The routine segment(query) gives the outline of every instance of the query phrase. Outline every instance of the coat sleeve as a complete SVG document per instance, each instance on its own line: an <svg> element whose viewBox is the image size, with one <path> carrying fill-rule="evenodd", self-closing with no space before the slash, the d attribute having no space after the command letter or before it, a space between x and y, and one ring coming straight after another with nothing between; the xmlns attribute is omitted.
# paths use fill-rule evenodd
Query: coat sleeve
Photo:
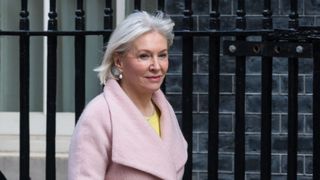
<svg viewBox="0 0 320 180"><path fill-rule="evenodd" d="M110 151L111 145L110 136L110 116L108 111L107 106L100 103L90 103L86 108L79 120L72 135L69 153L68 168L68 180L101 180L105 179L105 175L109 160L110 160Z"/></svg>

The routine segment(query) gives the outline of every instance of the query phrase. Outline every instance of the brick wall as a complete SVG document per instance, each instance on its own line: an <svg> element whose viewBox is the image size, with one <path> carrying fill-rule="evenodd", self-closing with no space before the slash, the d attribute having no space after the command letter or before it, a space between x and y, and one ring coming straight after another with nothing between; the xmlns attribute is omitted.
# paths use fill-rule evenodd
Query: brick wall
<svg viewBox="0 0 320 180"><path fill-rule="evenodd" d="M208 98L208 39L204 37L195 37L194 46L193 68L194 76L193 112L194 117L193 144L193 179L203 180L207 178L207 154ZM272 133L272 179L286 179L287 157L286 153L287 143L287 124L288 62L286 58L274 58L273 65ZM234 126L235 90L235 60L231 57L221 56L220 115L219 175L219 179L233 179ZM260 159L260 126L261 64L261 57L248 57L246 69L246 163L246 180L259 179ZM304 180L312 179L312 68L312 59L299 59L299 87L298 96L299 100L298 171L298 179ZM168 98L181 121L182 98L181 88L182 56L181 51L182 45L181 38L177 37L171 50L170 67L166 82ZM320 0L307 1L301 0L299 4L300 25L319 25L320 16ZM208 30L210 0L193 0L194 24L194 30ZM290 11L290 0L272 0L274 28L288 28L288 15ZM220 0L221 29L233 29L235 25L235 13L237 6L237 0ZM261 28L261 16L263 1L252 1L246 0L247 22L248 29ZM182 29L182 13L184 9L184 0L178 0L172 1L166 0L166 10L176 22L176 29Z"/></svg>

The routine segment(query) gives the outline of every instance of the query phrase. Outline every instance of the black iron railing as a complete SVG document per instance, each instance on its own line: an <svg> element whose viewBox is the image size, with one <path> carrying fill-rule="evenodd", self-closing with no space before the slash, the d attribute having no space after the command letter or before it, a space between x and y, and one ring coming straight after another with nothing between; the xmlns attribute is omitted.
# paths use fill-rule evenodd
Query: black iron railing
<svg viewBox="0 0 320 180"><path fill-rule="evenodd" d="M182 37L182 55L183 62L182 67L182 76L184 77L182 80L182 94L183 98L182 103L182 117L183 121L182 126L182 130L187 141L189 145L192 144L193 117L192 112L193 97L192 93L193 89L193 50L193 35L183 34ZM192 0L185 0L185 8L183 14L184 14L183 21L184 26L183 29L185 31L193 31L192 6ZM192 180L192 161L188 160L186 164L185 171L185 180ZM188 159L192 159L192 148L188 148Z"/></svg>
<svg viewBox="0 0 320 180"><path fill-rule="evenodd" d="M29 119L29 94L30 60L29 56L30 46L30 36L26 34L20 36L20 171L20 176L26 178L24 179L29 179L29 175L30 147L30 140L29 133L30 135L29 126L30 128ZM28 20L29 13L27 9L27 1L22 1L21 7L20 18L21 16L20 23L20 27L19 27L21 31L29 31L29 18Z"/></svg>
<svg viewBox="0 0 320 180"><path fill-rule="evenodd" d="M175 31L175 36L182 36L182 57L183 61L182 70L182 129L185 137L189 144L188 153L189 157L186 166L184 179L192 179L193 161L192 147L193 117L192 111L193 101L193 73L194 37L203 36L209 38L209 56L208 123L208 179L219 179L219 133L220 63L221 49L224 54L235 58L236 62L235 75L235 119L234 180L244 180L246 169L245 136L245 118L246 56L262 56L261 89L261 132L260 179L265 180L271 179L271 134L272 126L271 121L272 117L272 65L273 57L288 57L288 75L289 79L288 88L288 160L287 180L297 179L298 105L298 62L300 57L314 58L313 82L313 179L318 180L320 176L320 122L320 56L318 52L320 48L319 42L320 32L317 28L299 26L297 7L297 0L290 0L291 10L289 16L288 29L282 30L273 29L273 25L271 5L271 0L264 0L261 22L263 29L251 30L246 29L246 6L244 0L238 0L235 21L235 30L227 31L220 29L220 0L211 0L209 27L208 31L194 31L193 22L192 0L184 0L185 8L183 12L183 29ZM30 42L30 36L44 36L48 38L47 45L48 49L47 93L46 175L46 179L56 179L55 148L56 124L56 118L57 44L57 37L62 36L74 36L75 58L75 106L76 122L85 104L85 53L86 35L102 36L106 43L112 30L113 14L111 0L105 0L104 19L104 29L99 31L87 31L85 25L85 12L83 6L83 0L78 0L75 12L75 31L61 31L57 29L58 25L55 0L50 0L50 9L48 23L48 31L33 31L29 29L28 8L28 0L21 0L20 25L20 31L0 31L0 36L16 36L20 38L20 180L30 179L30 168L29 95L30 64L29 60ZM261 36L261 41L253 42L246 39L250 36ZM165 10L165 1L158 0L158 10ZM221 47L221 38L226 36L234 37L234 41L224 41ZM134 0L134 10L139 10L141 6L141 1Z"/></svg>

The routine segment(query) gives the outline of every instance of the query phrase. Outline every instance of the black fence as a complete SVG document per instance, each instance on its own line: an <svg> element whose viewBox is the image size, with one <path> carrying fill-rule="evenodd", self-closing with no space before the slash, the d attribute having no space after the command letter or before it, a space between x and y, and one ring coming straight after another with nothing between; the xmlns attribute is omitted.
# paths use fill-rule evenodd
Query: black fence
<svg viewBox="0 0 320 180"><path fill-rule="evenodd" d="M186 166L184 179L192 179L192 142L193 118L192 114L193 72L193 37L204 36L209 38L209 88L208 92L209 98L208 105L209 109L208 128L208 180L218 179L219 159L219 111L220 57L222 51L225 55L234 56L236 60L235 122L234 179L239 180L244 180L246 163L245 158L245 88L246 56L262 56L261 119L261 130L260 179L265 180L271 179L271 132L272 126L271 122L272 108L272 65L273 57L288 57L288 78L288 146L287 151L288 157L287 180L297 180L297 146L298 124L298 64L299 58L313 58L314 63L313 80L313 180L320 180L320 109L319 105L320 99L320 56L318 52L320 48L319 29L315 27L299 27L298 0L290 0L289 25L287 29L274 29L272 15L271 0L264 0L261 23L262 29L246 30L246 15L245 0L238 0L235 21L236 30L226 31L220 30L220 23L219 0L212 0L210 11L210 28L206 31L193 31L192 0L185 0L183 15L183 29L175 32L175 36L181 36L183 43L182 47L183 59L182 75L183 79L182 97L182 129L186 139L190 145L188 151L189 157ZM112 28L113 13L111 1L106 0L104 12L104 29L100 31L85 31L85 18L82 0L77 0L75 22L76 26L74 31L61 31L57 29L56 0L50 0L50 8L48 24L48 31L33 31L29 29L28 8L28 0L21 0L20 29L16 31L0 31L0 36L16 36L20 38L20 180L30 179L29 168L30 159L29 118L29 49L31 36L48 36L47 102L46 179L56 179L55 149L56 109L57 36L74 36L75 56L75 90L75 112L77 120L85 104L85 80L84 76L85 62L85 37L90 35L103 36L106 43ZM158 0L158 10L165 10L165 1ZM248 41L249 36L261 36L261 41ZM141 1L134 0L134 9L139 10L141 6ZM230 41L223 41L223 37L232 37Z"/></svg>

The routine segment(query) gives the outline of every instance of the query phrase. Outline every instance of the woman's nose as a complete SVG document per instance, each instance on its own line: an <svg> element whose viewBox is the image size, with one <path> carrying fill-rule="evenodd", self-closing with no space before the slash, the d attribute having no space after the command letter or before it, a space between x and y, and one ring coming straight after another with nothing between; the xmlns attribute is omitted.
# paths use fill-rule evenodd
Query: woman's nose
<svg viewBox="0 0 320 180"><path fill-rule="evenodd" d="M153 70L159 70L160 69L160 65L158 57L154 57L150 66L150 69Z"/></svg>

